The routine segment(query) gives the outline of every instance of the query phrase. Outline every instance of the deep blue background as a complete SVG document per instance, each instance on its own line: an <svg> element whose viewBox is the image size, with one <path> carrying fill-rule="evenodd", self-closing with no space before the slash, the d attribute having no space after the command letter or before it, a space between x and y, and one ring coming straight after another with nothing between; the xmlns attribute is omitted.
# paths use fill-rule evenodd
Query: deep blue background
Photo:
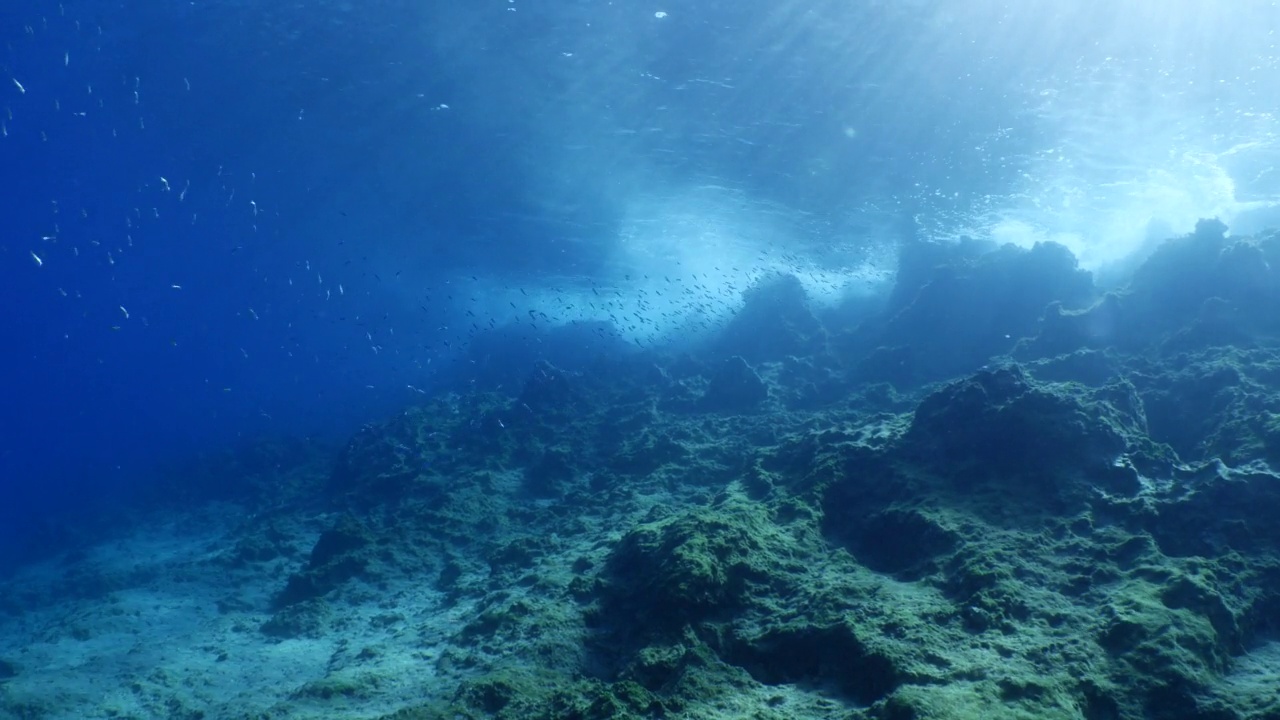
<svg viewBox="0 0 1280 720"><path fill-rule="evenodd" d="M736 184L817 210L841 200L849 189L789 186L791 145L811 142L814 123L829 124L822 97L798 96L792 79L818 61L765 49L759 8L723 2L685 10L680 24L658 22L649 8L558 6L553 13L533 5L427 3L321 4L285 9L254 3L51 3L26 0L3 10L4 78L0 97L13 114L0 147L2 242L4 431L0 454L5 514L29 519L50 508L103 501L172 460L262 434L310 434L337 438L414 398L406 385L433 389L444 383L475 287L460 296L449 284L479 272L494 283L535 283L542 274L602 275L619 211L609 177L631 155L651 157L664 173L731 176ZM596 143L620 158L549 180L562 143ZM849 184L894 186L910 170L884 146L864 163L890 170ZM918 122L911 153L937 161L928 145L947 142L950 125ZM754 82L760 89L730 94L720 84ZM686 80L703 80L712 93L689 91ZM881 116L862 132L891 127ZM629 145L604 144L625 133Z"/></svg>

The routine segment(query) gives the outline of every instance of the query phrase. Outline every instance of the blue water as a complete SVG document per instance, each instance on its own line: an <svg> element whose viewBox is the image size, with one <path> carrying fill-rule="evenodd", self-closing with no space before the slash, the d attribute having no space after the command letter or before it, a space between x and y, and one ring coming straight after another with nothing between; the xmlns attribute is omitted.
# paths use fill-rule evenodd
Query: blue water
<svg viewBox="0 0 1280 720"><path fill-rule="evenodd" d="M1153 237L1188 231L1199 217L1219 216L1243 231L1268 224L1280 191L1274 176L1277 8L1270 2L1222 3L1078 3L912 2L450 3L64 2L9 0L0 9L0 410L0 522L10 529L125 497L193 456L264 436L308 436L336 441L428 393L519 373L544 347L504 356L470 344L477 329L580 328L565 347L677 347L718 326L752 280L779 269L796 272L820 301L882 292L890 284L895 250L905 235L978 236L1025 245L1048 238L1068 245L1091 270L1124 261ZM695 281L716 291L695 299L670 290Z"/></svg>

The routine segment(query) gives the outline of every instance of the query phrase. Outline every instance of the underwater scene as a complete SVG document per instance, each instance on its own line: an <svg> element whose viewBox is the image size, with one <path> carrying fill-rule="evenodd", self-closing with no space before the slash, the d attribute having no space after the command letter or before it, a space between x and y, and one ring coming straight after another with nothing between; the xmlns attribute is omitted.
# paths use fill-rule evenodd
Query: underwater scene
<svg viewBox="0 0 1280 720"><path fill-rule="evenodd" d="M0 20L0 720L609 720L1280 720L1280 6L1270 0L309 0L3 0Z"/></svg>

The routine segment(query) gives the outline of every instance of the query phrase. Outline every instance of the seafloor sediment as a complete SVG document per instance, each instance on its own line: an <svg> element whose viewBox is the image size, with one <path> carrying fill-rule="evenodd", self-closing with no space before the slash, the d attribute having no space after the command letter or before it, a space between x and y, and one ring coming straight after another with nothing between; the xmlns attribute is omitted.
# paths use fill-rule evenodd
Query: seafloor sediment
<svg viewBox="0 0 1280 720"><path fill-rule="evenodd" d="M543 363L527 370L518 388L441 396L361 431L334 454L299 443L266 441L209 459L174 477L129 532L56 551L16 572L0 588L0 716L20 718L728 718L1210 720L1280 718L1280 454L1280 237L1231 238L1207 221L1192 235L1165 243L1121 288L1103 293L1061 247L922 246L904 254L896 292L876 308L815 313L793 279L754 289L738 319L703 353L605 358L573 371Z"/></svg>

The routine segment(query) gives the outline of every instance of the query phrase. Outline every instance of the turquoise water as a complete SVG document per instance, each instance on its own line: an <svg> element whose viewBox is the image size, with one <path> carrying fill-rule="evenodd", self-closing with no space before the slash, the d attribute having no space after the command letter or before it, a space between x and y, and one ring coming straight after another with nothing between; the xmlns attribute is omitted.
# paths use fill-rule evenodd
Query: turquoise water
<svg viewBox="0 0 1280 720"><path fill-rule="evenodd" d="M7 0L0 10L0 718L494 717L1274 719L1278 608L1275 464L1280 461L1280 235L1277 129L1280 10L1274 2L1009 2L958 0L835 2L127 2Z"/></svg>

